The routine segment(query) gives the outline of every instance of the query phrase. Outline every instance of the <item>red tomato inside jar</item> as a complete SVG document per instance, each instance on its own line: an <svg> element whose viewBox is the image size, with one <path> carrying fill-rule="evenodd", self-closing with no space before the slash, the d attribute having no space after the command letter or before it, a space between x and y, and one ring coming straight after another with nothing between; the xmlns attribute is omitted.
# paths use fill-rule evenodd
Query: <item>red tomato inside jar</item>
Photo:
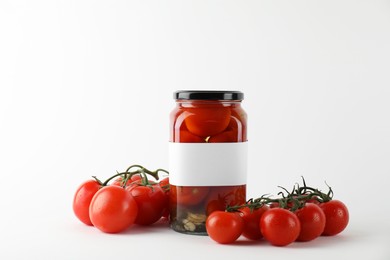
<svg viewBox="0 0 390 260"><path fill-rule="evenodd" d="M229 205L245 204L246 198L247 132L247 116L241 105L244 96L242 92L236 91L178 91L173 94L177 104L170 116L170 162L169 166L170 176L170 227L177 232L200 235L207 235L205 224L207 216L215 210L223 210Z"/></svg>

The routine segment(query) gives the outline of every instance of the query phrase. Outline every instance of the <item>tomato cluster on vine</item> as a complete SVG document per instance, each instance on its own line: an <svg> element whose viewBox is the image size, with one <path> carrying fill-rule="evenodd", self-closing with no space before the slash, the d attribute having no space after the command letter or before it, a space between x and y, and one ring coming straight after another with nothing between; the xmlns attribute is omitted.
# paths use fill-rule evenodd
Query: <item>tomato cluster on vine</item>
<svg viewBox="0 0 390 260"><path fill-rule="evenodd" d="M168 216L169 176L159 181L159 172L169 173L163 169L151 171L139 165L132 165L124 172L115 174L104 182L96 178L87 181L80 185L75 194L73 201L73 210L76 216L79 220L87 225L94 226L100 230L107 233L117 233L125 230L134 224L143 225L149 225L153 224L162 218ZM149 180L148 175L152 177L153 180Z"/></svg>
<svg viewBox="0 0 390 260"><path fill-rule="evenodd" d="M244 204L227 206L227 209L215 208L207 214L207 218L205 222L206 231L210 238L219 243L224 244L234 243L241 236L251 240L265 240L276 246L286 246L295 241L310 241L322 236L331 236L339 234L347 227L349 220L349 213L345 203L333 199L333 191L328 185L329 191L324 193L317 189L307 186L303 178L303 187L296 184L291 192L283 188L282 192L278 193L279 198L272 198L264 195L256 199L250 199ZM74 213L79 220L87 225L93 226L106 233L116 233L124 231L134 224L143 225L151 225L163 218L169 219L169 204L170 192L178 192L174 189L170 190L169 177L159 180L159 172L169 173L163 169L151 171L139 165L131 165L125 172L117 173L103 182L95 177L81 184L74 195L73 204ZM189 196L188 201L193 197Z"/></svg>
<svg viewBox="0 0 390 260"><path fill-rule="evenodd" d="M340 233L347 227L349 220L349 215L348 210L344 203L338 200L333 200L333 190L329 187L328 194L307 186L303 178L303 186L296 185L291 193L283 188L286 193L280 192L281 198L272 199L268 196L263 196L257 199L251 199L242 205L230 206L224 211L216 211L210 214L206 222L206 228L209 236L218 243L227 244L235 242L241 235L251 240L257 240L264 239L273 245L278 246L285 246L295 241L299 241L304 242L313 240L320 236L332 236Z"/></svg>

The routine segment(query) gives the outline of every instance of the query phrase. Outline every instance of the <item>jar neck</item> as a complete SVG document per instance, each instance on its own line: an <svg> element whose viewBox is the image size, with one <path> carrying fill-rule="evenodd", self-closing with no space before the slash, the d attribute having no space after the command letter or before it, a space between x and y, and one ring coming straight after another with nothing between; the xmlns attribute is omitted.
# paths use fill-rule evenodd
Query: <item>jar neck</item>
<svg viewBox="0 0 390 260"><path fill-rule="evenodd" d="M212 107L214 106L219 107L223 106L224 107L240 107L242 101L240 100L176 100L176 102L177 106L182 107Z"/></svg>

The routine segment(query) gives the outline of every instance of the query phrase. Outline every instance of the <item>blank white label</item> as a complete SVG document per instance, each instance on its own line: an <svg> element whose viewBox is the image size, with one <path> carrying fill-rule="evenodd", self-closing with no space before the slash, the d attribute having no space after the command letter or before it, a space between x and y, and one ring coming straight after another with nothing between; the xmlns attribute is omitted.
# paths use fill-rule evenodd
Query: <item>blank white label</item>
<svg viewBox="0 0 390 260"><path fill-rule="evenodd" d="M223 186L246 185L247 163L247 142L235 143L175 143L171 142L169 145L169 173L170 183L179 186Z"/></svg>

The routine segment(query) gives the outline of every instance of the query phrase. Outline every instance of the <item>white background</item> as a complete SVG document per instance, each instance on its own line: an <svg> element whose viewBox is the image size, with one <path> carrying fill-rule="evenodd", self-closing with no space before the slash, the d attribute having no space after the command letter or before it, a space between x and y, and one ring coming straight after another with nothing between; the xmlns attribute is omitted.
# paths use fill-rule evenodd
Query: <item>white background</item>
<svg viewBox="0 0 390 260"><path fill-rule="evenodd" d="M390 111L390 1L216 1L210 0L124 1L14 1L0 0L0 168L1 178L0 199L0 259L132 259L142 256L164 259L239 258L254 259L296 259L300 258L333 259L390 259L389 236ZM249 116L249 133L248 198L278 192L278 184L290 188L303 175L310 185L326 190L325 181L334 188L336 198L346 202L350 211L350 225L341 235L305 243L296 243L284 248L273 247L264 242L251 243L242 239L234 245L222 246L205 237L181 235L168 229L164 222L149 228L133 227L123 234L108 235L78 222L71 209L73 194L79 184L94 174L104 179L136 162L152 169L168 166L168 114L175 105L171 95L177 89L213 89L242 90L245 94L243 105Z"/></svg>

